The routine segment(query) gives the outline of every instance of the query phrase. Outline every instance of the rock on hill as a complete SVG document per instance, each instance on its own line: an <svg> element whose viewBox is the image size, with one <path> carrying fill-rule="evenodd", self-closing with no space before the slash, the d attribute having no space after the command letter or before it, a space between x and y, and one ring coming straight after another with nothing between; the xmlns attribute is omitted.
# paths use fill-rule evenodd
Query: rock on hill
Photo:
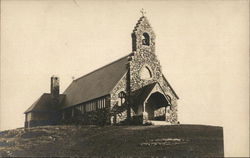
<svg viewBox="0 0 250 158"><path fill-rule="evenodd" d="M27 129L22 128L0 132L0 156L51 156L157 156L194 157L192 156L220 157L224 157L223 142L223 127L196 125L176 125L174 126L106 126L102 127L98 126L46 126Z"/></svg>

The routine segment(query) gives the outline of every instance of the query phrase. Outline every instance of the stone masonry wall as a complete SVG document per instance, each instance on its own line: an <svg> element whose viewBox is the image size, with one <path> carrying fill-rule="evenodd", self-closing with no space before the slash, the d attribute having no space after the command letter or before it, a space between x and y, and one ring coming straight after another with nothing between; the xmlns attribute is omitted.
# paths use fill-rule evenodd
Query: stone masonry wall
<svg viewBox="0 0 250 158"><path fill-rule="evenodd" d="M162 72L160 63L155 54L155 35L146 17L142 17L138 22L132 34L133 42L134 48L136 48L131 56L130 67L130 80L131 92L132 92L154 82L158 82L160 84L163 89L165 94L169 95L171 99L171 110L169 110L169 114L166 121L175 124L178 122L177 117L177 99L167 82L164 80ZM147 68L148 66L151 71L152 77L149 79L142 79L140 75L140 73L141 69L146 66ZM142 35L144 32L148 33L150 37L150 44L149 46L145 45L142 44Z"/></svg>
<svg viewBox="0 0 250 158"><path fill-rule="evenodd" d="M167 82L163 77L160 63L155 54L155 35L146 17L142 16L139 20L134 29L132 34L133 48L133 52L130 56L129 69L129 73L130 78L125 74L112 91L110 100L111 106L111 112L113 115L110 122L117 123L126 119L127 117L127 110L126 105L118 106L119 99L118 94L122 91L128 95L128 91L127 87L130 83L131 94L134 91L154 82L158 82L161 86L165 94L169 95L171 99L171 107L168 113L166 121L173 124L177 123L177 99ZM140 75L141 71L143 67L148 67L151 73L151 78L147 79L142 79ZM143 37L143 33L147 33L150 38L149 45L145 45L142 43ZM136 114L132 111L132 116Z"/></svg>
<svg viewBox="0 0 250 158"><path fill-rule="evenodd" d="M112 112L111 121L114 125L115 124L125 120L127 117L127 106L128 105L124 104L120 106L119 107L118 103L120 100L120 98L118 96L119 93L123 91L127 95L128 95L127 84L128 83L127 74L125 74L115 87L112 92L111 95L111 114Z"/></svg>

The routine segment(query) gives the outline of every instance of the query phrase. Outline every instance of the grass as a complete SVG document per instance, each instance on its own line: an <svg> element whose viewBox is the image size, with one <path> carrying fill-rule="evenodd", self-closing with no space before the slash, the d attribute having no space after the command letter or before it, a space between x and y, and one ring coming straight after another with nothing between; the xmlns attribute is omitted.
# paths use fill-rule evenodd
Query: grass
<svg viewBox="0 0 250 158"><path fill-rule="evenodd" d="M21 129L12 130L0 132L0 156L163 156L186 157L224 157L223 146L223 132L222 127L197 125L175 125L173 126L106 126L102 127L98 126L48 126L32 128L27 130Z"/></svg>

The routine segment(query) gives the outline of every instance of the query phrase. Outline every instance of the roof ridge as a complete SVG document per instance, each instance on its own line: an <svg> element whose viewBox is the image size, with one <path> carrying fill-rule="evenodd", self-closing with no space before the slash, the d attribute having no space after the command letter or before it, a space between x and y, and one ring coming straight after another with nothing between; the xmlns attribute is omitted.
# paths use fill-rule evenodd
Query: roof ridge
<svg viewBox="0 0 250 158"><path fill-rule="evenodd" d="M123 58L120 58L110 63L103 66L88 73L74 80L73 81L73 82L78 80L91 74L106 67L110 65L123 59L126 57L128 57L131 53L127 55L122 57Z"/></svg>

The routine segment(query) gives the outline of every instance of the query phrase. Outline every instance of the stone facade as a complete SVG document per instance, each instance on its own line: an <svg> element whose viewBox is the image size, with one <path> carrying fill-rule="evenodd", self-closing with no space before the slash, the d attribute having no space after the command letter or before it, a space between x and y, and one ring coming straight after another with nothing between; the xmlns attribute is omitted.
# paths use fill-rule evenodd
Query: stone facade
<svg viewBox="0 0 250 158"><path fill-rule="evenodd" d="M126 104L121 105L119 106L118 104L120 99L118 95L119 95L120 92L125 92L126 95L128 93L127 88L127 84L128 80L127 75L126 73L114 88L111 93L111 101L110 105L111 109L111 123L115 124L125 120L127 117L127 108Z"/></svg>
<svg viewBox="0 0 250 158"><path fill-rule="evenodd" d="M176 124L178 123L177 106L178 106L177 101L178 98L173 94L175 93L171 90L170 86L164 78L162 77L159 81L159 82L162 86L163 90L164 88L165 93L169 95L171 98L171 109L169 111L170 115L167 117L166 121L171 123L172 124Z"/></svg>
<svg viewBox="0 0 250 158"><path fill-rule="evenodd" d="M123 92L127 93L127 87L126 89L127 85L127 79L128 81L127 76L127 75L126 73L114 88L112 91L111 96L111 107L114 107L117 103L118 105L118 101L119 99L118 94L123 91Z"/></svg>
<svg viewBox="0 0 250 158"><path fill-rule="evenodd" d="M128 71L129 75L126 74L114 88L111 94L111 110L113 107L117 111L114 115L115 121L117 123L126 119L127 117L127 108L124 108L126 106L124 103L123 107L124 111L116 109L122 109L122 107L116 106L119 100L118 96L119 92L124 91L128 96L135 91L144 87L145 86L155 82L158 82L161 86L165 94L169 96L171 101L171 108L167 111L162 109L166 108L162 108L156 111L157 115L162 115L163 111L169 113L166 116L166 121L172 124L177 124L177 99L174 93L171 89L170 86L164 78L161 70L161 66L159 61L155 53L155 35L146 17L141 17L133 31L132 36L132 44L133 52L130 56L128 67L129 67ZM144 79L141 76L141 72L143 68L147 68L150 74L150 78ZM148 45L143 44L142 40L143 40L143 33L147 33L149 42ZM130 105L131 109L132 116L137 115L133 109L134 105ZM144 115L148 115L145 113L144 111ZM144 118L148 116L143 116Z"/></svg>
<svg viewBox="0 0 250 158"><path fill-rule="evenodd" d="M155 35L146 17L142 17L137 24L132 34L132 38L137 38L133 40L133 45L135 45L133 55L131 56L130 69L130 76L131 76L130 80L131 91L134 91L154 82L158 82L161 86L166 94L171 97L171 109L169 112L170 114L166 121L167 121L173 124L177 123L177 103L176 101L177 99L166 80L164 78L161 69L160 63L155 53ZM146 66L147 67L151 70L152 76L150 79L141 79L140 73L141 69ZM144 32L148 33L150 38L150 44L149 46L145 45L141 42L142 38Z"/></svg>

